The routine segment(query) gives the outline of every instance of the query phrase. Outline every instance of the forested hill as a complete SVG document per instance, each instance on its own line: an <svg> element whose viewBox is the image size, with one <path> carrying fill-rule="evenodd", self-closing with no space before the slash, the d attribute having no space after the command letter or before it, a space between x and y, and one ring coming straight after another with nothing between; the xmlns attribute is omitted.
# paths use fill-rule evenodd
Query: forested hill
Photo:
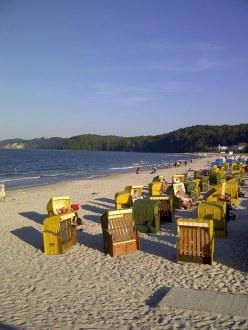
<svg viewBox="0 0 248 330"><path fill-rule="evenodd" d="M156 152L194 152L211 150L220 144L229 146L248 142L248 124L242 124L238 125L223 125L219 126L199 125L181 129L165 134L153 136L122 137L114 136L103 136L90 134L77 136L69 138L42 138L30 140L15 139L0 141L0 148L27 149L56 149L79 150L93 150L116 151Z"/></svg>

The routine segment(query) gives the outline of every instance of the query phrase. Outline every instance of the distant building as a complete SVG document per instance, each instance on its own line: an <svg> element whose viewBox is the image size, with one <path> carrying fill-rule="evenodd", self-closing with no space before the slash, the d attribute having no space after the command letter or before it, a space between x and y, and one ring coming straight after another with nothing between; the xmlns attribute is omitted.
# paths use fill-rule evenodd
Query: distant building
<svg viewBox="0 0 248 330"><path fill-rule="evenodd" d="M246 143L240 143L236 146L238 147L238 151L242 151L241 152L245 150L247 148L248 144Z"/></svg>
<svg viewBox="0 0 248 330"><path fill-rule="evenodd" d="M24 147L25 147L23 143L11 143L13 144L8 144L4 146L3 145L3 149L24 149Z"/></svg>
<svg viewBox="0 0 248 330"><path fill-rule="evenodd" d="M229 152L227 151L236 152L241 152L245 151L245 150L248 146L248 144L246 143L238 143L237 145L227 146L222 146L219 144L217 148L216 147L217 151L222 152Z"/></svg>
<svg viewBox="0 0 248 330"><path fill-rule="evenodd" d="M219 143L218 150L219 151L227 151L228 150L228 146L221 146Z"/></svg>

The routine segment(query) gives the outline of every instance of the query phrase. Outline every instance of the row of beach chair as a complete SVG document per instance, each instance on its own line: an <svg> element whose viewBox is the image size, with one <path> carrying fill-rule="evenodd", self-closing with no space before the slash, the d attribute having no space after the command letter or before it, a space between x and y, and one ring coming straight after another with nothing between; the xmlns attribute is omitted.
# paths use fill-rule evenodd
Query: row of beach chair
<svg viewBox="0 0 248 330"><path fill-rule="evenodd" d="M149 196L145 196L143 186L128 186L122 191L115 194L115 209L105 211L101 218L104 252L114 257L140 250L140 233L154 234L160 231L161 222L171 222L173 217L174 209L183 208L179 194L184 194L185 198L191 198L194 203L198 203L197 218L177 218L177 260L212 264L214 256L214 246L215 238L227 236L227 225L230 215L230 209L238 205L240 192L240 185L244 183L243 168L239 166L239 172L237 166L228 171L232 175L227 179L227 170L222 167L213 166L210 170L195 171L193 178L187 179L187 173L173 175L172 184L168 185L163 176L155 176L149 186ZM75 244L78 221L78 205L71 203L69 196L63 197L52 197L47 206L48 216L43 223L44 254L59 254ZM209 179L216 173L225 173L225 175L216 176L222 181ZM203 200L199 202L199 197L204 194ZM214 185L210 183L219 181Z"/></svg>

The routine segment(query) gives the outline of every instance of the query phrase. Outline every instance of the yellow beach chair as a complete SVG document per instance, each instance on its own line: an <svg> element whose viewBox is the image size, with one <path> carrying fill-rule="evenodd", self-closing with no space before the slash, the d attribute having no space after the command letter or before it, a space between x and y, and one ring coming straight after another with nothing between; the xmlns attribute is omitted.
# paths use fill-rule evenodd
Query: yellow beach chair
<svg viewBox="0 0 248 330"><path fill-rule="evenodd" d="M214 232L216 237L221 238L225 238L227 235L227 225L226 206L226 202L222 201L216 201L212 202L204 201L198 205L198 219L211 219L213 220Z"/></svg>
<svg viewBox="0 0 248 330"><path fill-rule="evenodd" d="M43 223L43 231L44 253L47 255L56 255L62 253L71 247L76 244L76 226L72 225L74 215L72 212L67 214L63 214L63 216L52 216L45 219Z"/></svg>

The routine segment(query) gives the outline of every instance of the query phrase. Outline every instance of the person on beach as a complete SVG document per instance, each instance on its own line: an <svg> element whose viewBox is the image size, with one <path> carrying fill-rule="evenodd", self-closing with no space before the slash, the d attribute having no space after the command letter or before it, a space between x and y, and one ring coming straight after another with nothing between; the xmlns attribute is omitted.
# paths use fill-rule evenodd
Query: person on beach
<svg viewBox="0 0 248 330"><path fill-rule="evenodd" d="M139 174L140 172L140 166L137 166L136 170L136 174Z"/></svg>
<svg viewBox="0 0 248 330"><path fill-rule="evenodd" d="M153 168L151 174L155 174L157 171L157 170L156 166L153 166Z"/></svg>
<svg viewBox="0 0 248 330"><path fill-rule="evenodd" d="M5 185L2 183L0 183L0 201L5 201L6 196L5 191Z"/></svg>
<svg viewBox="0 0 248 330"><path fill-rule="evenodd" d="M168 184L165 178L163 178L161 190L162 190L162 195L164 192L165 194L168 188Z"/></svg>
<svg viewBox="0 0 248 330"><path fill-rule="evenodd" d="M192 208L194 204L192 199L188 197L184 196L186 195L179 191L176 193L176 197L179 199L180 203L181 209L188 209Z"/></svg>

